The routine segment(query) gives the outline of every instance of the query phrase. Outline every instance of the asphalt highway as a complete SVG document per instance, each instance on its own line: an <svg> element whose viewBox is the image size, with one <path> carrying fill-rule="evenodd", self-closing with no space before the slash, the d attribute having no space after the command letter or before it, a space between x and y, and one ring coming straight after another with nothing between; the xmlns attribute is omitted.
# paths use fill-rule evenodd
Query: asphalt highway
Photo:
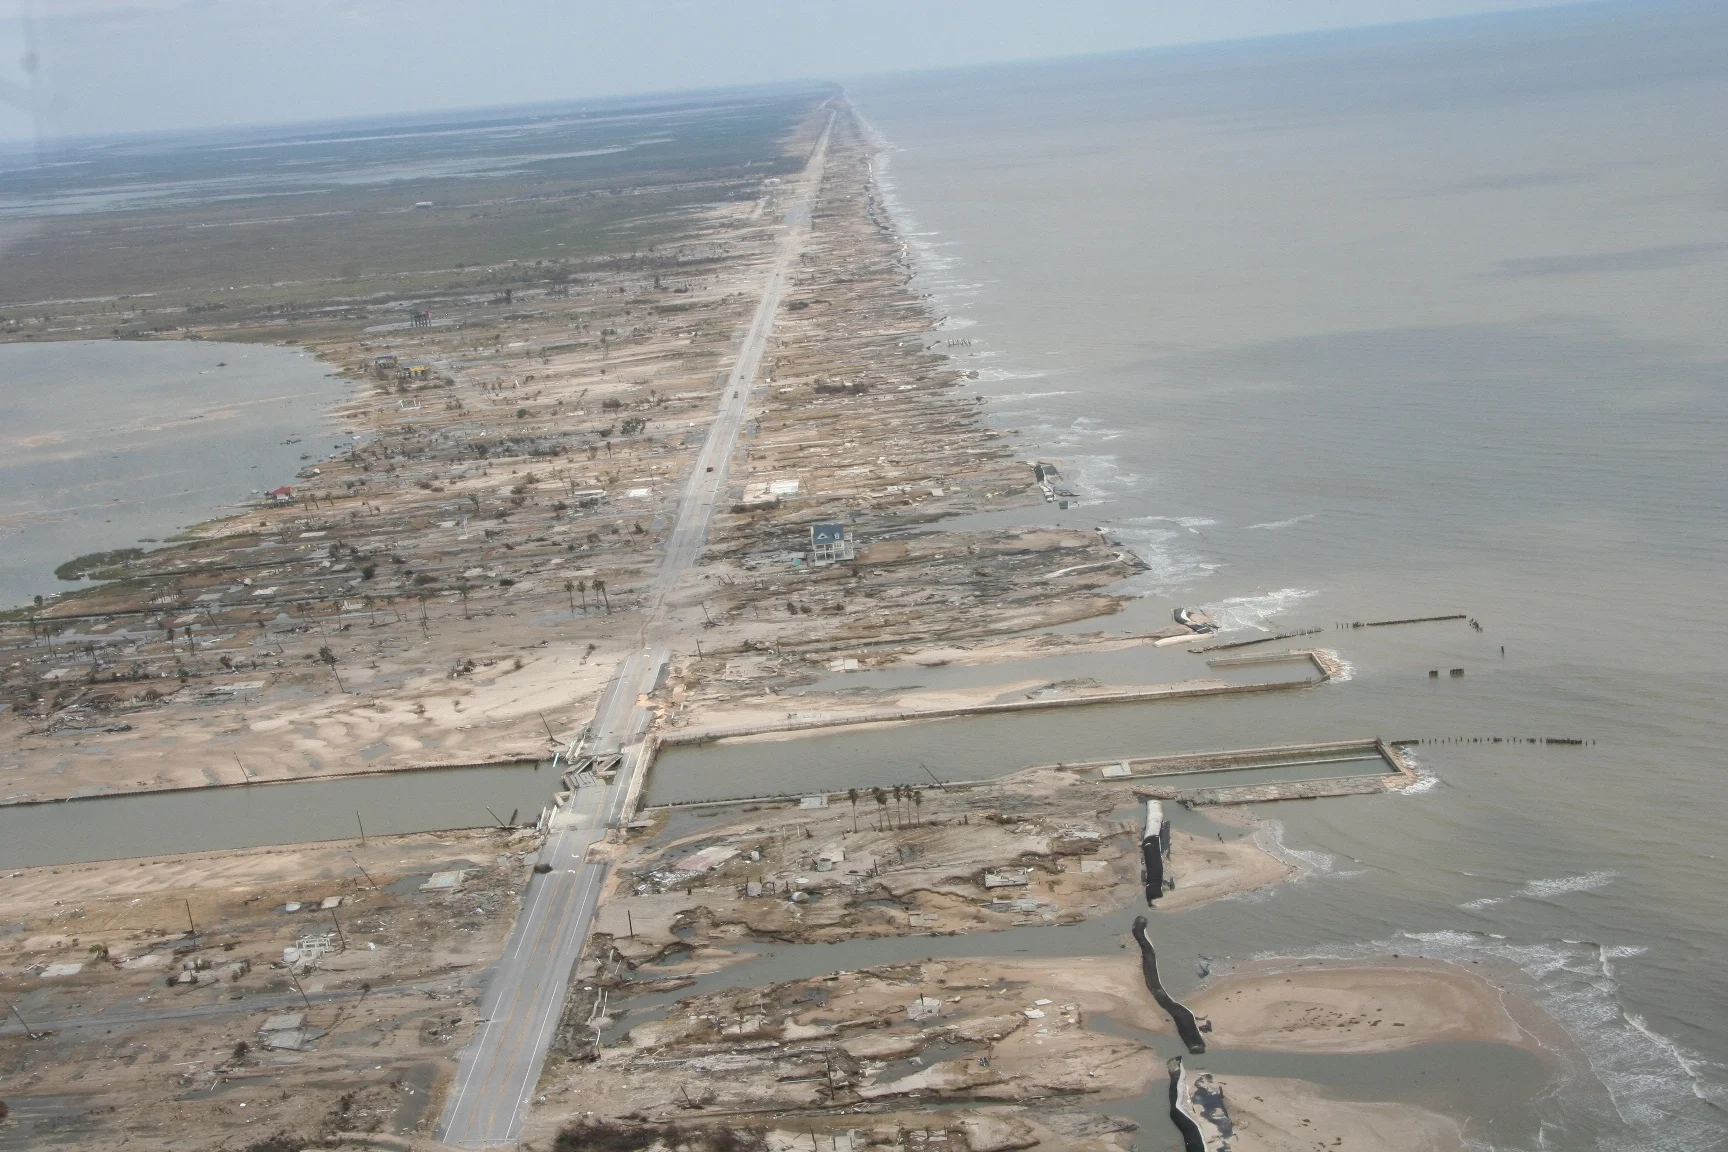
<svg viewBox="0 0 1728 1152"><path fill-rule="evenodd" d="M722 389L719 411L679 502L660 567L646 599L639 647L624 660L600 702L584 748L587 753L624 752L624 760L610 783L579 787L552 817L552 830L539 858L553 870L532 879L517 924L481 1001L482 1025L459 1056L457 1074L439 1124L438 1138L447 1144L470 1148L515 1146L606 878L607 863L588 859L589 853L626 814L642 771L642 736L651 718L645 700L656 685L673 643L666 615L666 599L695 565L703 547L786 283L808 236L812 199L820 184L833 118L832 112L800 179L791 189L782 235L758 305Z"/></svg>

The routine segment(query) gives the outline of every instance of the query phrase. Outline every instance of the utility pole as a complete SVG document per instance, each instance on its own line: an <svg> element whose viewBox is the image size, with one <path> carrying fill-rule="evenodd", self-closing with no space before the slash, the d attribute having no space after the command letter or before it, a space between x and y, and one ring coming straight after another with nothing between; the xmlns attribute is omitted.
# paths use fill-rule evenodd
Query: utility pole
<svg viewBox="0 0 1728 1152"><path fill-rule="evenodd" d="M376 884L364 868L351 853L350 858L370 885L377 891L381 890Z"/></svg>
<svg viewBox="0 0 1728 1152"><path fill-rule="evenodd" d="M312 1008L310 1001L300 983L294 970L294 965L288 965L288 972L297 992L301 995L306 1008L310 1011Z"/></svg>
<svg viewBox="0 0 1728 1152"><path fill-rule="evenodd" d="M32 1039L40 1038L44 1033L38 1032L29 1025L18 1010L14 1001L9 1001L9 1006L13 1014L25 1028L27 1038Z"/></svg>
<svg viewBox="0 0 1728 1152"><path fill-rule="evenodd" d="M339 942L343 951L346 950L345 936L343 932L335 908L331 909L332 920L337 932Z"/></svg>
<svg viewBox="0 0 1728 1152"><path fill-rule="evenodd" d="M366 835L364 829L363 821L359 810L356 810L356 817L362 843L362 847L366 845Z"/></svg>
<svg viewBox="0 0 1728 1152"><path fill-rule="evenodd" d="M188 899L185 903L194 949L198 949L197 930Z"/></svg>

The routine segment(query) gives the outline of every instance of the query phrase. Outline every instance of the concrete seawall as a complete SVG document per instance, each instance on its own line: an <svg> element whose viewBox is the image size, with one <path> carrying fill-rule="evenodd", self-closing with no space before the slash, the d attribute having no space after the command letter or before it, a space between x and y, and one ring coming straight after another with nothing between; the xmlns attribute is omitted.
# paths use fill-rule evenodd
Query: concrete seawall
<svg viewBox="0 0 1728 1152"><path fill-rule="evenodd" d="M1127 765L1129 773L1126 779L1147 776L1238 770L1306 763L1343 762L1381 757L1396 769L1402 766L1387 757L1378 738L1363 738L1353 740L1147 757L1132 757L1058 764L1047 766L1072 771L1100 770L1117 765Z"/></svg>
<svg viewBox="0 0 1728 1152"><path fill-rule="evenodd" d="M1162 688L1099 695L919 710L895 710L834 717L822 717L662 735L659 740L662 747L698 745L747 736L796 731L808 732L859 725L903 722L1113 704L1146 703L1164 700L1243 695L1310 688L1324 681L1300 680L1248 685L1222 685L1187 688Z"/></svg>
<svg viewBox="0 0 1728 1152"><path fill-rule="evenodd" d="M1136 790L1149 798L1169 800L1193 806L1214 806L1385 793L1408 783L1402 775L1367 775L1308 781L1296 781L1202 789L1142 788Z"/></svg>
<svg viewBox="0 0 1728 1152"><path fill-rule="evenodd" d="M1059 770L1080 773L1128 765L1129 774L1104 777L1100 784L1131 784L1141 798L1214 805L1378 793L1409 786L1419 779L1400 746L1377 737L1352 740L1223 751L1039 765L1020 770ZM1182 787L1149 783L1159 777L1331 762L1352 763L1379 757L1391 770L1384 773L1356 773L1339 777L1212 788ZM845 791L831 788L804 793L766 793L654 805L658 808L681 808L762 802L794 802L803 795L845 796ZM942 780L940 788L959 790L991 785L995 779ZM644 779L663 741L650 735L642 750ZM632 812L642 789L639 785L626 812Z"/></svg>

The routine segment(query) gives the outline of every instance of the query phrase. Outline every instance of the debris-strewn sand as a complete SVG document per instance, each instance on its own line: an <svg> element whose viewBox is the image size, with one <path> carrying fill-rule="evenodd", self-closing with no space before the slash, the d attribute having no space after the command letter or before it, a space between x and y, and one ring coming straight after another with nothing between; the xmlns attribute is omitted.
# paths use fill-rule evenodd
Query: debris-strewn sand
<svg viewBox="0 0 1728 1152"><path fill-rule="evenodd" d="M1224 1075L1217 1080L1223 1089L1236 1134L1231 1143L1232 1152L1307 1152L1335 1148L1358 1152L1461 1152L1466 1147L1461 1125L1451 1118L1411 1104L1344 1101L1327 1098L1311 1084L1298 1080Z"/></svg>
<svg viewBox="0 0 1728 1152"><path fill-rule="evenodd" d="M1109 1117L1112 1102L1163 1094L1165 1062L1148 1044L1121 1036L1121 1027L1167 1035L1172 1025L1145 988L1136 955L1055 958L995 957L891 965L688 996L667 1009L651 1008L617 1043L586 1052L583 1059L550 1065L526 1140L535 1147L579 1114L619 1124L676 1123L785 1129L784 1113L802 1116L804 1133L857 1132L858 1146L903 1147L906 1131L944 1134L952 1149L1121 1148L1133 1124ZM1241 1152L1308 1152L1336 1148L1373 1152L1451 1152L1465 1148L1460 1121L1414 1104L1333 1100L1314 1084L1294 1079L1218 1076L1235 1133L1231 1146ZM1480 994L1476 975L1423 964L1389 971L1417 999L1430 981ZM1447 1038L1445 1022L1412 1012L1418 1041ZM630 993L620 988L607 1009L630 1020ZM1229 977L1217 989L1226 996L1241 990ZM1167 1133L1155 1129L1139 1138L1161 1141ZM1226 1038L1214 1030L1209 1043L1222 1048Z"/></svg>
<svg viewBox="0 0 1728 1152"><path fill-rule="evenodd" d="M427 1107L451 1075L454 1053L476 1026L480 975L497 960L513 922L539 840L532 830L484 829L343 842L17 870L0 879L0 996L47 1036L28 1039L14 1017L0 1023L0 1093L12 1109L0 1146L146 1150L243 1147L285 1130L308 1148L338 1130L425 1134L436 1114ZM441 871L448 886L422 887ZM291 969L289 947L302 955Z"/></svg>
<svg viewBox="0 0 1728 1152"><path fill-rule="evenodd" d="M811 942L886 936L994 931L1016 926L1070 924L1126 906L1145 906L1137 825L1113 818L1132 799L1131 786L1054 769L1031 769L980 786L921 789L898 797L861 790L857 805L837 794L826 808L806 809L787 801L757 803L684 811L680 818L696 829L680 836L659 839L655 834L672 813L663 809L623 854L594 926L620 958L634 965L652 961L661 973L707 971L738 959L737 942L748 939ZM1220 840L1175 830L1169 868L1176 885L1154 907L1171 912L1278 883L1291 871L1247 837ZM715 867L694 856L699 849L725 855Z"/></svg>
<svg viewBox="0 0 1728 1152"><path fill-rule="evenodd" d="M1386 958L1373 963L1337 961L1267 961L1240 969L1215 981L1187 1002L1196 1013L1212 1019L1214 1043L1220 1046L1319 1052L1385 1052L1426 1042L1468 1040L1509 1044L1530 1044L1529 1033L1514 1019L1500 990L1484 978L1459 966L1431 961Z"/></svg>
<svg viewBox="0 0 1728 1152"><path fill-rule="evenodd" d="M1282 882L1292 874L1292 868L1263 850L1250 838L1216 840L1173 828L1168 874L1176 885L1156 902L1155 909L1164 912L1174 912L1228 896L1254 891Z"/></svg>
<svg viewBox="0 0 1728 1152"><path fill-rule="evenodd" d="M1087 1017L1104 1013L1152 1030L1162 1017L1141 984L1137 960L1124 956L1056 960L982 959L895 965L687 997L661 1016L633 1025L623 1043L590 1051L590 1059L551 1064L540 1086L546 1104L531 1117L526 1140L535 1144L578 1112L606 1119L656 1123L675 1119L746 1126L771 1122L776 1112L807 1109L813 1125L857 1129L873 1144L893 1144L896 1127L965 1133L957 1148L1029 1146L1034 1135L1058 1137L1052 1147L1112 1146L1062 1143L1060 1135L1097 1139L1128 1127L1100 1116L1044 1118L1011 1110L977 1112L974 1125L929 1106L955 1102L978 1106L1058 1099L1071 1101L1062 1111L1098 1108L1097 1101L1138 1096L1162 1082L1163 1062L1145 1044L1088 1027ZM613 999L609 1011L628 1011L629 999Z"/></svg>
<svg viewBox="0 0 1728 1152"><path fill-rule="evenodd" d="M414 300L451 324L380 330L366 309L317 309L317 324L280 329L234 294L223 312L178 315L173 326L207 339L296 339L356 386L336 415L360 440L303 468L288 499L266 501L112 570L113 580L0 624L0 802L209 785L536 757L578 735L625 648L634 646L668 527L716 409L735 334L749 323L775 236L759 212L777 193L763 186L683 214L678 240L622 261L526 261L488 270L488 293L430 291ZM837 120L806 253L777 320L773 351L751 398L751 431L732 458L701 565L665 597L671 633L685 637L657 699L663 724L705 724L704 709L784 710L776 691L821 677L835 656L893 663L899 650L992 639L1116 611L1124 597L1108 589L1142 565L1092 532L1045 529L944 530L940 519L1039 501L1032 471L961 386L965 374L927 342L935 320L907 287L900 245L871 205L870 147L853 117ZM805 562L812 522L844 521L858 546L853 560L814 568ZM828 118L812 105L806 131Z"/></svg>

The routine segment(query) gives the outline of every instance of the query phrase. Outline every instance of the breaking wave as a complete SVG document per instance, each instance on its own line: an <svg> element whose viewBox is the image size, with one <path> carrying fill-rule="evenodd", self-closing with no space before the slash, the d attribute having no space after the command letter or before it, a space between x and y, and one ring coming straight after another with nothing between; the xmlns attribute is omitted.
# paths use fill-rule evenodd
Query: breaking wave
<svg viewBox="0 0 1728 1152"><path fill-rule="evenodd" d="M1479 911L1521 898L1542 899L1574 892L1587 891L1606 886L1620 875L1616 871L1596 871L1576 876L1555 878L1532 881L1506 896L1477 899L1458 905L1462 910Z"/></svg>
<svg viewBox="0 0 1728 1152"><path fill-rule="evenodd" d="M1407 745L1399 749L1400 756L1412 769L1416 775L1416 782L1405 787L1395 789L1393 795L1420 795L1434 790L1440 785L1440 777L1418 759Z"/></svg>
<svg viewBox="0 0 1728 1152"><path fill-rule="evenodd" d="M1219 521L1203 517L1146 517L1142 519L1149 522L1160 521L1174 524L1191 532L1197 532L1199 528L1216 525Z"/></svg>
<svg viewBox="0 0 1728 1152"><path fill-rule="evenodd" d="M1123 587L1130 594L1143 596L1163 594L1192 585L1209 577L1218 569L1218 564L1183 546L1186 534L1176 528L1162 526L1169 522L1165 518L1148 517L1127 520L1111 527L1110 536L1130 550L1146 565L1146 570L1125 581Z"/></svg>
<svg viewBox="0 0 1728 1152"><path fill-rule="evenodd" d="M1285 840L1285 826L1278 820L1261 818L1256 821L1250 840L1262 851L1292 869L1292 876L1282 885L1274 885L1224 896L1220 900L1241 903L1262 903L1274 898L1279 890L1286 885L1302 883L1321 876L1349 877L1363 874L1363 870L1340 870L1340 858L1323 851L1291 847Z"/></svg>
<svg viewBox="0 0 1728 1152"><path fill-rule="evenodd" d="M1061 370L1030 370L1018 371L1002 368L987 367L978 370L978 380L986 382L1002 382L1013 380L1045 378L1053 374L1062 374ZM1056 395L1064 395L1070 393L1052 393Z"/></svg>
<svg viewBox="0 0 1728 1152"><path fill-rule="evenodd" d="M1637 946L1605 946L1585 940L1519 944L1485 933L1446 930L1431 932L1398 932L1394 937L1299 956L1267 952L1252 959L1359 959L1394 954L1468 965L1488 960L1518 970L1519 977L1511 981L1559 1024L1578 1051L1549 1052L1561 1069L1559 1090L1535 1102L1544 1114L1538 1148L1593 1146L1603 1152L1709 1152L1723 1147L1721 1068L1651 1029L1643 1019L1621 1009L1612 961L1645 952Z"/></svg>
<svg viewBox="0 0 1728 1152"><path fill-rule="evenodd" d="M1248 630L1270 632L1274 630L1274 618L1286 612L1304 600L1316 595L1316 591L1294 588L1287 588L1256 596L1228 598L1202 605L1218 625L1220 632Z"/></svg>
<svg viewBox="0 0 1728 1152"><path fill-rule="evenodd" d="M1125 430L1106 426L1099 421L1088 417L1076 417L1071 424L1072 431L1092 441L1110 441L1125 435Z"/></svg>
<svg viewBox="0 0 1728 1152"><path fill-rule="evenodd" d="M1247 530L1261 529L1266 530L1277 530L1291 527L1303 522L1316 518L1320 513L1310 513L1282 520L1255 524L1246 526Z"/></svg>
<svg viewBox="0 0 1728 1152"><path fill-rule="evenodd" d="M1337 872L1339 858L1323 851L1290 847L1284 840L1285 826L1279 821L1271 819L1260 819L1252 835L1253 843L1264 852L1295 870L1292 882L1300 882L1319 876Z"/></svg>
<svg viewBox="0 0 1728 1152"><path fill-rule="evenodd" d="M1070 480L1074 489L1084 500L1108 500L1139 487L1144 480L1141 476L1121 467L1115 455L1082 455L1069 457Z"/></svg>

